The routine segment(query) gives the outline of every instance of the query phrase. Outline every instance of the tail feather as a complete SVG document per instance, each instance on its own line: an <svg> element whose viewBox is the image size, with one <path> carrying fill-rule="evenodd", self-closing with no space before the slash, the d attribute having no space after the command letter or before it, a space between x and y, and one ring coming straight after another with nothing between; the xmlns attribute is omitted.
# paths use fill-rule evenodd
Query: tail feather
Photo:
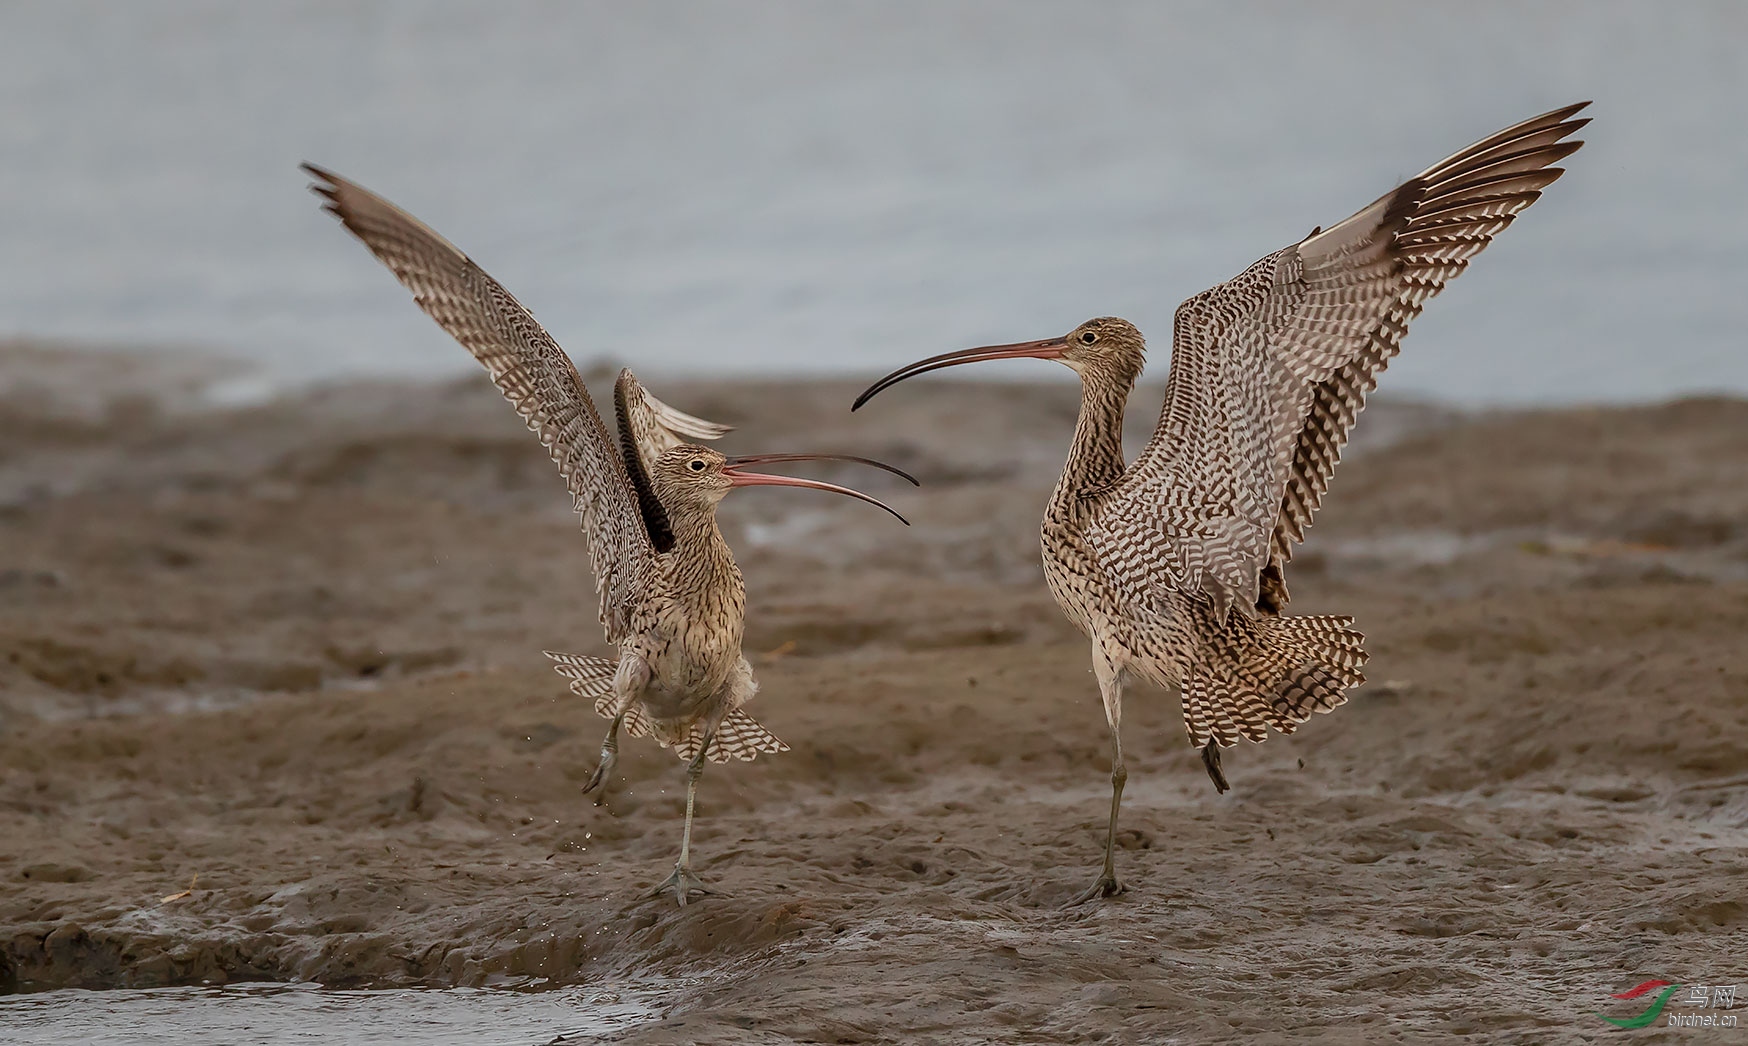
<svg viewBox="0 0 1748 1046"><path fill-rule="evenodd" d="M716 758L718 753L722 753L720 761L726 761L730 758L752 761L760 752L777 753L790 751L789 747L742 709L736 709L725 717L718 729L711 753L712 758Z"/></svg>
<svg viewBox="0 0 1748 1046"><path fill-rule="evenodd" d="M617 696L612 689L618 662L600 658L549 651L545 651L558 673L571 680L570 690L580 696L594 698L594 710L609 720L621 713L616 708ZM731 759L752 760L761 752L787 752L789 747L743 710L737 709L727 714L718 727L707 758L714 762L726 762ZM623 728L631 737L654 737L667 748L669 740L658 735L640 705L634 703L623 710ZM676 755L687 762L695 757L703 739L703 727L700 723L672 744Z"/></svg>
<svg viewBox="0 0 1748 1046"><path fill-rule="evenodd" d="M542 651L555 662L555 671L571 680L569 689L580 696L594 698L594 710L604 718L612 719L621 714L613 688L618 666L616 661L601 658L550 651ZM640 706L633 704L623 710L624 718L622 728L632 737L652 736L653 728Z"/></svg>
<svg viewBox="0 0 1748 1046"><path fill-rule="evenodd" d="M724 763L734 759L753 761L760 752L785 752L790 750L788 746L743 710L738 709L729 713L718 726L707 757L711 762ZM694 726L688 735L674 744L675 752L681 759L689 761L694 758L703 739L703 725Z"/></svg>
<svg viewBox="0 0 1748 1046"><path fill-rule="evenodd" d="M560 674L571 680L570 687L572 692L585 697L611 697L613 681L617 671L617 662L601 658L544 650L545 655L555 662L554 668Z"/></svg>
<svg viewBox="0 0 1748 1046"><path fill-rule="evenodd" d="M1363 635L1352 629L1352 618L1331 616L1255 618L1232 612L1185 674L1181 688L1186 729L1192 744L1201 749L1211 740L1230 748L1241 737L1257 743L1265 739L1270 728L1289 735L1315 713L1326 713L1346 702L1344 691L1365 681L1361 668L1367 660Z"/></svg>

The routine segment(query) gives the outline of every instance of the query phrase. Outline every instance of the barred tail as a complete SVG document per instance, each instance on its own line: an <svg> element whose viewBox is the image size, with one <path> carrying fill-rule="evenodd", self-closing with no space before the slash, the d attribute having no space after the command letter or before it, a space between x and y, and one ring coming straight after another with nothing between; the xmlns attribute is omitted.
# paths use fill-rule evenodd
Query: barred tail
<svg viewBox="0 0 1748 1046"><path fill-rule="evenodd" d="M555 670L570 680L570 690L580 696L594 698L594 711L611 720L618 714L613 686L618 662L600 658L549 651L544 651L555 663ZM726 762L731 759L752 760L761 752L787 752L790 748L743 710L737 709L727 714L718 727L707 757L714 762ZM632 737L655 736L656 732L640 706L635 703L624 709L623 729ZM695 725L691 731L671 745L680 759L688 761L695 757L703 738L703 725ZM665 747L669 744L667 739L657 737Z"/></svg>
<svg viewBox="0 0 1748 1046"><path fill-rule="evenodd" d="M597 698L596 710L607 716L612 713L602 707L599 699L607 699L610 707L613 683L617 670L617 662L606 659L544 650L545 655L555 662L555 671L571 680L570 690L580 696Z"/></svg>
<svg viewBox="0 0 1748 1046"><path fill-rule="evenodd" d="M621 713L616 707L617 698L613 686L618 667L618 662L601 658L550 651L542 652L555 662L554 669L570 680L570 690L581 697L594 698L594 710L605 719L612 719ZM639 705L633 704L624 710L623 727L631 737L651 736L651 725Z"/></svg>
<svg viewBox="0 0 1748 1046"><path fill-rule="evenodd" d="M790 748L742 709L736 709L723 718L717 729L708 753L708 759L713 762L723 763L733 759L752 761L761 752L788 752ZM674 745L676 753L683 760L690 760L695 757L703 736L703 726L694 726L690 734Z"/></svg>
<svg viewBox="0 0 1748 1046"><path fill-rule="evenodd" d="M1329 712L1346 701L1344 691L1365 681L1360 669L1367 661L1363 635L1352 629L1352 618L1332 616L1254 618L1239 612L1231 612L1216 635L1203 646L1182 680L1182 701L1186 728L1192 744L1206 752L1217 784L1217 752L1211 751L1210 741L1229 748L1241 737L1257 743L1265 739L1270 728L1289 735L1315 712Z"/></svg>

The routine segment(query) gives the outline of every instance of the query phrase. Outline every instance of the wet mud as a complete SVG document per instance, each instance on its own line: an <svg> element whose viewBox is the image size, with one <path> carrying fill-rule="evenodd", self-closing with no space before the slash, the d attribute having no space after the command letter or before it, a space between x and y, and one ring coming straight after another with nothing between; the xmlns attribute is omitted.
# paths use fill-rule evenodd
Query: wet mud
<svg viewBox="0 0 1748 1046"><path fill-rule="evenodd" d="M706 387L650 380L671 403L739 425L733 450L839 450L885 457L925 481L921 491L855 475L917 523L908 530L865 506L797 492L743 492L725 505L724 525L749 580L748 650L763 686L753 710L793 751L704 773L694 845L698 871L718 891L685 907L645 896L676 854L685 780L672 754L632 741L604 803L580 795L604 726L545 665L541 648L602 653L586 549L542 453L484 383L324 390L243 410L197 411L137 400L73 404L0 397L0 977L14 990L310 980L334 987L572 985L663 978L662 1017L624 1033L633 1042L1588 1041L1614 1032L1590 1013L1621 1011L1607 996L1653 976L1679 982L1740 980L1748 922L1748 403L1718 399L1641 407L1472 415L1387 400L1361 420L1356 448L1290 578L1298 612L1352 612L1369 636L1371 683L1296 735L1227 752L1232 793L1216 796L1184 737L1174 695L1137 686L1128 699L1120 898L1064 908L1095 877L1108 790L1105 731L1084 643L1051 605L1036 563L1036 523L1073 421L1074 387L920 383L850 418L851 384L742 382ZM1131 451L1159 397L1137 394Z"/></svg>

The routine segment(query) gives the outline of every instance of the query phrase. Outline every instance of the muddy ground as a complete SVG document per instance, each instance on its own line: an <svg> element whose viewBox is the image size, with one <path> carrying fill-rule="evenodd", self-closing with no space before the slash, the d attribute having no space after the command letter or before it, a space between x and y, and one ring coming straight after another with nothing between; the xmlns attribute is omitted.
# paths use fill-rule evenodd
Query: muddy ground
<svg viewBox="0 0 1748 1046"><path fill-rule="evenodd" d="M100 364L77 397L35 379L45 357L17 345L0 351L0 791L0 979L17 990L292 979L347 986L627 982L654 985L666 1017L631 1034L645 1043L1586 1041L1620 1033L1591 1015L1641 1009L1606 997L1646 980L1748 981L1748 402L1712 399L1643 407L1477 415L1384 400L1360 422L1360 440L1290 578L1299 612L1352 612L1370 637L1372 683L1297 735L1227 753L1232 793L1216 796L1184 738L1173 695L1131 691L1120 899L1065 909L1095 875L1108 787L1105 732L1083 642L1049 602L1036 561L1036 523L1073 422L1075 387L915 382L849 416L855 383L650 383L676 406L739 425L731 450L839 449L883 457L918 473L923 490L840 471L912 516L911 530L862 505L805 492L741 491L722 515L749 582L748 650L764 687L752 708L794 751L705 773L695 847L699 870L719 891L685 908L643 895L672 866L682 814L683 769L670 753L631 741L604 806L578 794L605 725L565 691L540 649L602 653L586 550L545 456L482 379L425 387L361 384L233 410L190 409L183 388ZM1144 439L1160 392L1137 393L1129 447Z"/></svg>

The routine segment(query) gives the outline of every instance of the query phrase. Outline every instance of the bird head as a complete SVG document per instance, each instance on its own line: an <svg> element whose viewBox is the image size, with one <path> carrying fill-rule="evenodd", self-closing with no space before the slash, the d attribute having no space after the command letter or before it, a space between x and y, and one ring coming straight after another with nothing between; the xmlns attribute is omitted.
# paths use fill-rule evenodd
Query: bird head
<svg viewBox="0 0 1748 1046"><path fill-rule="evenodd" d="M834 454L775 454L728 457L710 448L681 443L657 457L651 470L651 484L658 499L669 508L691 507L711 511L733 488L748 486L792 486L838 493L878 506L908 525L908 521L889 506L871 496L851 488L815 480L747 471L746 466L797 461L822 460L848 461L872 466L896 474L915 485L919 481L900 470L870 459Z"/></svg>
<svg viewBox="0 0 1748 1046"><path fill-rule="evenodd" d="M1066 335L1036 341L980 347L942 354L903 367L874 383L857 398L851 410L857 409L881 391L903 380L933 370L980 361L1028 357L1056 360L1076 371L1084 379L1109 378L1122 383L1126 391L1140 375L1144 361L1145 343L1140 331L1128 321L1111 316L1087 320Z"/></svg>
<svg viewBox="0 0 1748 1046"><path fill-rule="evenodd" d="M1117 317L1101 317L1084 322L1063 338L1065 347L1059 359L1084 377L1090 369L1126 376L1131 382L1140 375L1145 360L1145 343L1143 335L1132 323Z"/></svg>

